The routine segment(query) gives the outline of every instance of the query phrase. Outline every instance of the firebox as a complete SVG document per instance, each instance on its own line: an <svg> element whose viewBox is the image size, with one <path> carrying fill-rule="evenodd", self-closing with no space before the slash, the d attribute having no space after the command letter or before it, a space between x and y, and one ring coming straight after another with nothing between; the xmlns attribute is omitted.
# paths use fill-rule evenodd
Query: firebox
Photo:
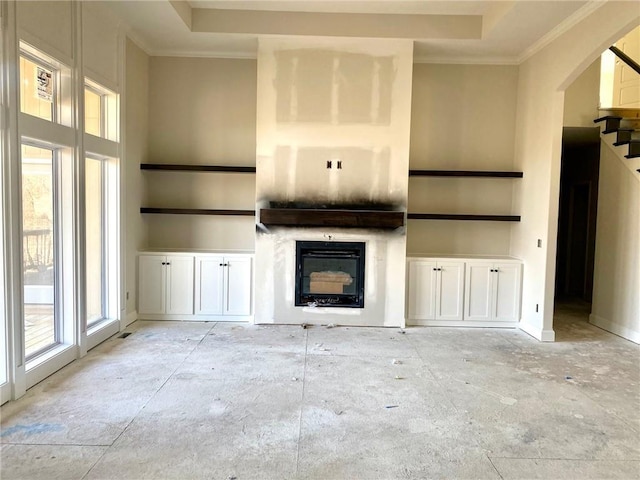
<svg viewBox="0 0 640 480"><path fill-rule="evenodd" d="M343 307L364 308L365 242L336 242L296 241L296 285L295 306L302 306Z"/></svg>

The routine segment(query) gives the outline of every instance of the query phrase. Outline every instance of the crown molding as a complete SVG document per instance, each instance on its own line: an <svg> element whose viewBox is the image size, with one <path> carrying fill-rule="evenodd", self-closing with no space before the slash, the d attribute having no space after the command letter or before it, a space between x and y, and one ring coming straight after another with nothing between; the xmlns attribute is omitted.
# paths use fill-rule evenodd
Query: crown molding
<svg viewBox="0 0 640 480"><path fill-rule="evenodd" d="M257 60L257 53L247 52L234 52L212 51L194 51L172 50L156 50L149 53L150 56L159 57L180 57L203 58L233 59L244 60Z"/></svg>
<svg viewBox="0 0 640 480"><path fill-rule="evenodd" d="M510 56L486 57L442 57L430 56L415 56L413 64L441 64L464 65L518 65L519 63L518 58Z"/></svg>
<svg viewBox="0 0 640 480"><path fill-rule="evenodd" d="M608 0L589 0L589 2L575 12L542 37L536 42L521 53L517 60L518 65L522 63L537 53L588 16L605 4Z"/></svg>

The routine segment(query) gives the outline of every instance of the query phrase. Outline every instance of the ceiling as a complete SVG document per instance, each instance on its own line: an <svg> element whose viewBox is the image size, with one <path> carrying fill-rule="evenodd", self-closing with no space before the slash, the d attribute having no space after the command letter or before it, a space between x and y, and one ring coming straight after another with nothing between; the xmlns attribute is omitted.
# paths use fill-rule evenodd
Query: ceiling
<svg viewBox="0 0 640 480"><path fill-rule="evenodd" d="M401 38L414 40L414 54L416 62L511 64L519 63L603 3L598 0L521 0L415 1L393 0L362 1L342 0L321 1L315 0L261 0L121 1L115 0L104 3L128 24L130 37L152 56L198 56L236 58L256 58L258 37L277 35L354 36L372 38Z"/></svg>

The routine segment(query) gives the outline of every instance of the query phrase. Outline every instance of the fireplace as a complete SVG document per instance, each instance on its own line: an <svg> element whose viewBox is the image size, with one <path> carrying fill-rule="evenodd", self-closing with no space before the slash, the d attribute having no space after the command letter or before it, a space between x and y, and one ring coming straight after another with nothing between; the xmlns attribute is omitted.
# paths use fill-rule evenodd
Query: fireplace
<svg viewBox="0 0 640 480"><path fill-rule="evenodd" d="M365 242L332 242L310 241L296 241L296 263L295 306L345 307L358 308L364 308L364 296Z"/></svg>

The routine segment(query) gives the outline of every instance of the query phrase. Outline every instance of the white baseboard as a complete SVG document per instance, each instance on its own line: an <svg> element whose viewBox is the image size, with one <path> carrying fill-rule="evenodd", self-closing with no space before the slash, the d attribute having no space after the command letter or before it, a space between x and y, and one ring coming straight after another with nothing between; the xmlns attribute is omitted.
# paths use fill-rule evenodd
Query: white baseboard
<svg viewBox="0 0 640 480"><path fill-rule="evenodd" d="M137 320L138 316L138 312L134 310L134 311L127 313L125 319L125 323L124 327L128 326L132 323Z"/></svg>
<svg viewBox="0 0 640 480"><path fill-rule="evenodd" d="M635 343L640 344L640 331L630 329L615 322L593 314L589 314L589 323Z"/></svg>
<svg viewBox="0 0 640 480"><path fill-rule="evenodd" d="M452 320L434 320L412 319L407 319L407 326L421 326L444 327L458 327L481 328L514 328L518 326L517 322L492 321Z"/></svg>
<svg viewBox="0 0 640 480"><path fill-rule="evenodd" d="M555 342L555 334L554 330L546 330L535 327L523 321L518 322L518 327L523 331L529 335L542 342Z"/></svg>
<svg viewBox="0 0 640 480"><path fill-rule="evenodd" d="M168 321L203 322L207 321L212 322L240 322L253 323L253 316L251 315L244 316L230 315L189 315L167 314L138 314L138 320L146 320L159 321L166 320Z"/></svg>

